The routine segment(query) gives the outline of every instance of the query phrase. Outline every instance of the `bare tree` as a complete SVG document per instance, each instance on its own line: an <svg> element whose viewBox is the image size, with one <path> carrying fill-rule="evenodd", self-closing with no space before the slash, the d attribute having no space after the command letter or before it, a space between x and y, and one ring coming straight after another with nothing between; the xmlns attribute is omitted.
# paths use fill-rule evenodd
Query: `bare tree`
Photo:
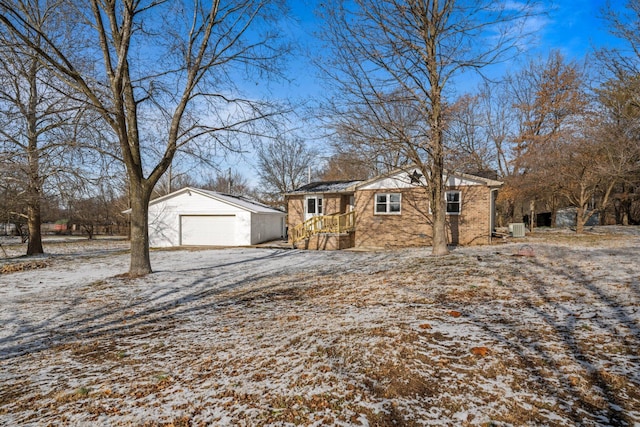
<svg viewBox="0 0 640 427"><path fill-rule="evenodd" d="M3 151L0 154L0 221L3 225L1 234L12 234L17 233L22 230L21 225L26 219L20 214L23 210L20 195L23 191L23 180L19 178L20 174L18 173L14 164L7 162L8 153Z"/></svg>
<svg viewBox="0 0 640 427"><path fill-rule="evenodd" d="M62 94L58 89L60 82L53 72L34 55L34 51L23 44L10 32L0 30L0 134L4 161L13 164L13 179L18 180L21 190L18 196L25 209L16 209L15 214L26 217L28 233L27 255L42 254L43 250L41 234L41 204L45 194L45 186L48 180L61 179L63 175L73 175L76 169L69 160L79 152L81 144L76 136L84 118L79 103ZM46 43L38 33L59 31L57 12L45 8L41 14L35 14L25 17L28 21L28 34L34 45L42 48Z"/></svg>
<svg viewBox="0 0 640 427"><path fill-rule="evenodd" d="M612 144L612 157L618 158L616 172L625 171L624 175L619 178L619 187L616 201L620 211L620 220L624 223L629 221L635 204L636 210L640 210L640 11L640 0L628 0L622 8L608 2L603 14L609 25L609 31L623 43L616 49L601 49L595 52L602 71L602 83L599 89L599 99L604 109L605 118L603 122L604 128L602 133Z"/></svg>
<svg viewBox="0 0 640 427"><path fill-rule="evenodd" d="M257 149L257 168L261 189L267 202L281 206L284 202L284 194L297 188L307 182L310 168L314 168L317 162L318 153L313 149L308 147L302 139L295 136L281 135L273 140L265 143Z"/></svg>
<svg viewBox="0 0 640 427"><path fill-rule="evenodd" d="M337 153L357 153L355 160L370 168L369 174L374 176L383 173L387 173L407 164L411 159L407 156L404 141L415 132L421 119L419 112L409 99L402 99L402 95L393 93L383 97L385 101L380 101L376 104L358 105L349 105L348 110L342 110L340 105L334 104L330 107L329 128L333 130L332 141L333 150ZM337 121L335 111L340 111Z"/></svg>
<svg viewBox="0 0 640 427"><path fill-rule="evenodd" d="M498 157L496 153L497 142L490 137L488 131L489 123L485 121L490 112L483 111L482 96L464 95L450 109L449 122L445 134L446 153L445 157L448 170L456 169L468 173L481 173L490 171L498 162Z"/></svg>
<svg viewBox="0 0 640 427"><path fill-rule="evenodd" d="M567 62L559 52L552 52L547 59L540 58L532 60L518 72L508 77L507 82L518 127L514 132L512 141L510 165L510 175L504 177L506 185L501 197L510 197L509 203L523 205L523 212L527 213L532 228L536 224L534 220L537 204L544 203L551 212L553 225L559 199L558 189L561 182L554 170L563 158L564 150L570 149L578 141L582 141L590 107L590 100L586 90L584 71L580 65L574 62Z"/></svg>
<svg viewBox="0 0 640 427"><path fill-rule="evenodd" d="M106 204L98 197L91 197L93 198L88 198L76 200L69 204L68 208L73 213L73 217L69 218L73 224L78 226L81 232L87 235L91 241L101 225L102 226L106 225L106 215L108 212Z"/></svg>
<svg viewBox="0 0 640 427"><path fill-rule="evenodd" d="M364 154L352 147L346 146L337 142L335 148L336 152L331 155L322 166L322 171L320 175L321 179L326 181L353 180L363 180L371 178L375 175L376 165L371 162Z"/></svg>
<svg viewBox="0 0 640 427"><path fill-rule="evenodd" d="M174 158L174 160L164 175L159 180L154 189L151 199L152 199L166 195L183 188L191 186L197 186L196 179L190 174L194 172L192 167L188 167L183 169L178 165L181 163Z"/></svg>
<svg viewBox="0 0 640 427"><path fill-rule="evenodd" d="M513 99L509 90L510 83L508 79L495 82L485 82L481 87L478 97L478 102L486 137L492 144L495 157L494 162L499 176L503 178L513 175L513 165L511 161L513 157L513 152L511 142L516 139L518 117L513 108Z"/></svg>
<svg viewBox="0 0 640 427"><path fill-rule="evenodd" d="M251 133L250 125L275 113L272 104L238 96L237 84L241 76L253 77L276 70L285 47L277 43L278 33L272 30L283 15L282 2L265 0L168 2L145 0L93 0L86 2L65 1L64 6L82 19L74 24L74 43L65 43L45 29L34 27L31 16L41 12L44 2L33 0L0 0L0 25L37 54L40 60L56 71L69 87L83 94L84 100L96 110L108 125L118 144L110 153L122 158L126 167L131 215L131 260L129 273L132 277L152 272L149 255L148 224L148 205L154 186L170 165L177 150L195 140L214 142L227 145L233 132ZM162 144L161 156L154 158L146 143ZM92 62L81 61L79 53L97 53ZM35 36L44 43L36 43Z"/></svg>
<svg viewBox="0 0 640 427"><path fill-rule="evenodd" d="M570 140L565 139L558 151L548 158L546 174L558 196L564 197L570 205L576 208L576 231L579 235L584 232L584 226L594 213L601 211L607 207L615 181L607 169L606 146L597 136L594 131L595 127L586 123L587 130L585 134Z"/></svg>
<svg viewBox="0 0 640 427"><path fill-rule="evenodd" d="M610 33L622 41L623 45L619 48L615 49L601 49L596 52L597 57L600 61L603 68L609 72L609 76L625 74L629 76L640 75L640 0L627 0L624 7L608 3L603 13L604 17L608 23ZM632 101L636 106L640 106L640 94L636 94Z"/></svg>
<svg viewBox="0 0 640 427"><path fill-rule="evenodd" d="M599 120L596 137L603 145L603 155L600 162L605 169L609 182L615 183L612 196L612 200L616 205L618 211L617 220L625 225L634 220L633 215L633 206L640 201L640 105L635 101L640 93L640 75L632 75L622 74L605 82L597 91L600 110ZM606 212L601 209L601 216Z"/></svg>
<svg viewBox="0 0 640 427"><path fill-rule="evenodd" d="M231 195L238 196L251 197L254 192L250 185L249 181L239 172L230 168L225 172L219 172L214 176L207 179L197 186L201 188Z"/></svg>
<svg viewBox="0 0 640 427"><path fill-rule="evenodd" d="M417 166L428 180L426 188L430 201L431 212L433 255L448 253L445 224L446 210L444 194L445 149L444 138L447 89L454 85L454 78L464 72L479 70L509 56L517 48L527 16L534 12L531 2L496 2L476 0L367 0L343 1L327 1L323 10L326 21L325 37L332 46L331 57L323 67L336 86L340 97L334 104L336 126L348 125L355 111L359 119L367 120L364 125L379 130L388 144L388 151L397 152ZM397 121L398 111L404 117L414 119Z"/></svg>

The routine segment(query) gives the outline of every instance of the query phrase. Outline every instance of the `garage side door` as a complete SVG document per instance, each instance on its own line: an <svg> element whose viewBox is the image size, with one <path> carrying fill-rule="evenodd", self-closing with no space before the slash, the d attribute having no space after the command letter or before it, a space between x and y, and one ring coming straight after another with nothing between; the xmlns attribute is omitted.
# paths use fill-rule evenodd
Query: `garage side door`
<svg viewBox="0 0 640 427"><path fill-rule="evenodd" d="M235 245L235 227L236 219L234 215L183 215L180 220L181 224L181 245L191 245L195 246L200 245L219 245L224 246Z"/></svg>

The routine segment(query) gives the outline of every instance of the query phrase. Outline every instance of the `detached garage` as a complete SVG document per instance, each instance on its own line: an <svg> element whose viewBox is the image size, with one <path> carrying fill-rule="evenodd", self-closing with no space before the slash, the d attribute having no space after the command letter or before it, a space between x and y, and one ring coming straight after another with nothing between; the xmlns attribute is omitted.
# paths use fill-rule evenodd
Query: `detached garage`
<svg viewBox="0 0 640 427"><path fill-rule="evenodd" d="M149 205L149 238L151 247L191 246L246 246L282 238L285 232L285 213L248 199L210 191L188 187L151 201Z"/></svg>

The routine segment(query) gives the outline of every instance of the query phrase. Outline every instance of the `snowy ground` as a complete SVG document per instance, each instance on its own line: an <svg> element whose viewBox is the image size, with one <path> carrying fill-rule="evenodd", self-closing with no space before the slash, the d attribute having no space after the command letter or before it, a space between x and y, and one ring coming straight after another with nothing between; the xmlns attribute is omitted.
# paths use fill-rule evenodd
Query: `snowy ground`
<svg viewBox="0 0 640 427"><path fill-rule="evenodd" d="M338 425L402 426L425 425L548 425L553 426L640 425L640 228L599 228L581 238L569 232L542 232L515 242L484 247L456 248L449 256L430 258L429 249L371 252L314 252L280 249L175 250L151 252L155 273L134 281L117 277L128 269L127 242L118 240L45 242L46 256L35 258L14 257L25 247L4 239L0 253L0 425L227 425L231 426Z"/></svg>

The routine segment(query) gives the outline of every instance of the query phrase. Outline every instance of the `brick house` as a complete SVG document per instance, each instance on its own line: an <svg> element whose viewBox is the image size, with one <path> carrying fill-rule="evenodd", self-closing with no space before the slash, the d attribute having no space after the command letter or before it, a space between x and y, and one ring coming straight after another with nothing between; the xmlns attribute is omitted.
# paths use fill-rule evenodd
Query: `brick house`
<svg viewBox="0 0 640 427"><path fill-rule="evenodd" d="M375 248L431 246L431 216L424 178L415 168L404 168L388 174L364 181L335 181L310 183L286 195L288 214L289 243L300 248L316 249ZM453 245L472 245L489 244L495 225L495 198L502 183L495 180L467 174L449 174L446 178L447 233L449 243Z"/></svg>

